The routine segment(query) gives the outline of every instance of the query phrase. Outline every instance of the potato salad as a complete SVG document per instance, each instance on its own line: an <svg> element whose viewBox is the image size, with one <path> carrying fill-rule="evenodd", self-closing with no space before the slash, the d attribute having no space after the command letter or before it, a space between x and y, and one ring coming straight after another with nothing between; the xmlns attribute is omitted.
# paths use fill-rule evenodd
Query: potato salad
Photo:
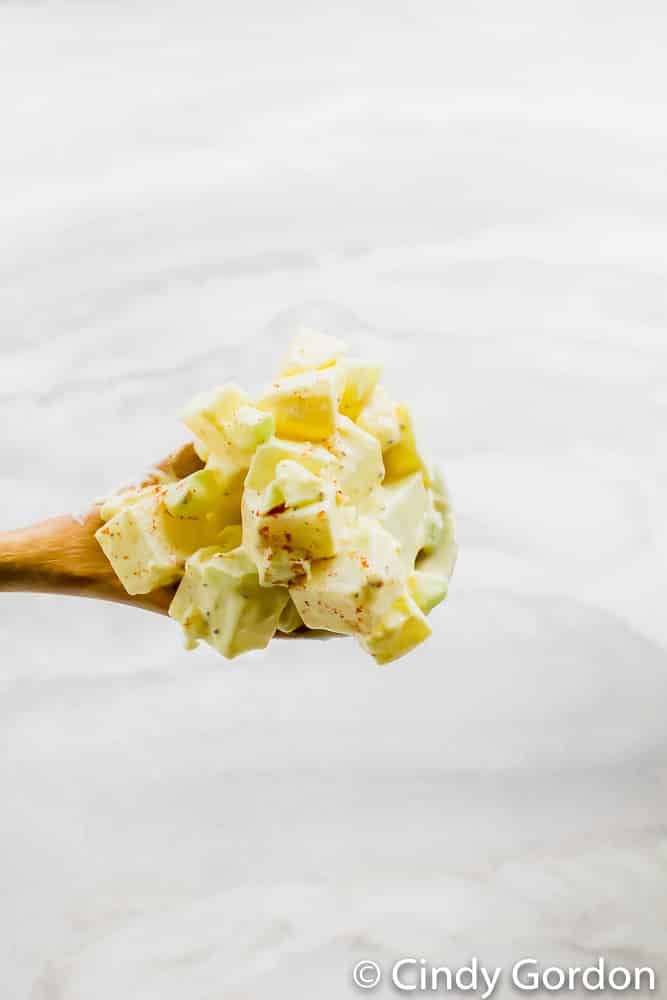
<svg viewBox="0 0 667 1000"><path fill-rule="evenodd" d="M294 339L276 379L254 400L235 384L226 384L195 397L185 408L182 419L193 435L202 468L186 477L114 494L100 504L102 524L95 536L125 589L132 596L163 587L175 589L168 614L182 626L188 649L205 640L227 659L266 646L275 634L322 630L354 637L381 665L405 655L431 635L430 612L445 598L456 557L454 521L442 475L418 444L409 407L392 399L381 383L379 365L350 357L343 342L313 331L303 331Z"/></svg>

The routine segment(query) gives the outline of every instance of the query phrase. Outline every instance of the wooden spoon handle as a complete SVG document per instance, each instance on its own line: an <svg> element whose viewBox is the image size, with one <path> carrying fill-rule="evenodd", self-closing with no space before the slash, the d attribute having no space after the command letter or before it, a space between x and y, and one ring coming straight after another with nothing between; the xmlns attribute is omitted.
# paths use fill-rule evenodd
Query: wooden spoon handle
<svg viewBox="0 0 667 1000"><path fill-rule="evenodd" d="M145 595L131 596L126 593L94 537L94 533L102 523L97 507L93 507L85 516L79 519L68 515L53 518L29 527L0 534L0 591L27 591L84 596L130 604L166 614L175 588L161 588ZM156 481L160 473L168 473L180 478L201 467L201 462L189 444L166 457L140 483L145 486Z"/></svg>
<svg viewBox="0 0 667 1000"><path fill-rule="evenodd" d="M94 537L94 532L102 523L97 511L93 510L81 521L67 515L56 517L26 528L0 534L0 591L26 591L90 597L124 603L166 613L173 594L173 589L163 588L146 595L129 596L116 577Z"/></svg>
<svg viewBox="0 0 667 1000"><path fill-rule="evenodd" d="M95 505L83 518L77 518L67 515L53 518L23 529L0 533L0 591L26 591L87 597L122 603L166 614L176 589L176 585L155 590L148 594L130 596L124 589L94 536L102 521L98 509ZM180 479L203 466L191 443L169 455L144 477L138 485L144 486L156 482L163 473ZM304 626L289 634L276 633L276 637L284 639L328 639L336 637L334 633L308 629Z"/></svg>
<svg viewBox="0 0 667 1000"><path fill-rule="evenodd" d="M82 587L94 577L99 577L102 565L91 557L97 555L90 544L90 537L96 528L90 524L90 514L82 524L70 516L64 515L18 530L0 533L0 589L5 590L28 590L60 592L61 588L68 592L75 587L77 579ZM104 558L100 549L99 554Z"/></svg>

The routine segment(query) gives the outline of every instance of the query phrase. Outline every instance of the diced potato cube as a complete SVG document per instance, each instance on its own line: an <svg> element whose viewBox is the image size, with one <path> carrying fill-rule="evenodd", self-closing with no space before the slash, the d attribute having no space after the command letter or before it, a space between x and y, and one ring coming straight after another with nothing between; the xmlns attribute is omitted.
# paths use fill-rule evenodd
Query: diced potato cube
<svg viewBox="0 0 667 1000"><path fill-rule="evenodd" d="M428 508L428 499L421 474L419 472L393 483L385 485L381 488L378 502L380 523L390 532L400 545L401 561L405 571L412 570L417 554L423 546Z"/></svg>
<svg viewBox="0 0 667 1000"><path fill-rule="evenodd" d="M242 405L236 412L233 418L224 424L223 429L226 438L232 446L242 452L252 452L259 446L271 438L275 430L275 422L272 414L249 405Z"/></svg>
<svg viewBox="0 0 667 1000"><path fill-rule="evenodd" d="M211 454L206 463L206 468L215 472L219 480L222 491L226 494L236 494L241 490L249 467L229 451L218 454Z"/></svg>
<svg viewBox="0 0 667 1000"><path fill-rule="evenodd" d="M405 594L395 600L379 624L370 635L361 637L361 644L375 659L378 664L388 663L406 654L431 635L432 630L425 616L409 595Z"/></svg>
<svg viewBox="0 0 667 1000"><path fill-rule="evenodd" d="M307 627L349 634L371 634L386 610L403 589L397 543L377 522L362 518L344 547L335 557L313 562L309 578L292 586L290 593L300 615Z"/></svg>
<svg viewBox="0 0 667 1000"><path fill-rule="evenodd" d="M101 519L106 522L121 510L130 506L138 500L144 495L145 491L138 488L130 488L121 492L115 493L106 497L99 507L99 511Z"/></svg>
<svg viewBox="0 0 667 1000"><path fill-rule="evenodd" d="M404 478L419 470L424 475L424 463L416 442L411 415L406 404L402 403L396 406L396 414L398 418L400 435L398 442L388 448L384 453L384 461L386 473L385 481L389 482Z"/></svg>
<svg viewBox="0 0 667 1000"><path fill-rule="evenodd" d="M256 567L241 547L227 552L215 547L201 548L187 562L184 576L169 609L169 615L181 623L189 646L195 645L202 638L229 659L249 650L265 648L275 632L288 599L286 588L261 587L259 583Z"/></svg>
<svg viewBox="0 0 667 1000"><path fill-rule="evenodd" d="M334 457L322 446L273 438L259 447L252 458L245 482L247 488L259 492L263 491L276 478L276 469L279 463L286 460L297 463L317 476L329 476L327 471L335 465Z"/></svg>
<svg viewBox="0 0 667 1000"><path fill-rule="evenodd" d="M166 503L173 516L181 519L184 523L201 517L215 518L222 527L227 524L241 524L241 504L244 470L235 469L232 475L214 465L209 464L202 472L207 473L207 477L201 477L206 485L200 489L201 480L196 479L194 488L186 481L189 477L174 485L169 497L166 498Z"/></svg>
<svg viewBox="0 0 667 1000"><path fill-rule="evenodd" d="M181 415L185 424L212 453L224 453L229 446L224 430L224 425L232 420L240 406L248 402L248 398L242 390L230 383L219 388L196 396L189 402Z"/></svg>
<svg viewBox="0 0 667 1000"><path fill-rule="evenodd" d="M301 441L324 441L334 433L338 403L339 373L333 367L322 370L304 372L284 377L273 383L257 404L260 409L273 413L278 437Z"/></svg>
<svg viewBox="0 0 667 1000"><path fill-rule="evenodd" d="M408 578L408 589L411 596L423 613L427 614L446 597L448 590L448 578L442 573L420 570L412 571Z"/></svg>
<svg viewBox="0 0 667 1000"><path fill-rule="evenodd" d="M324 499L323 481L299 463L285 458L276 464L275 477L269 484L262 495L259 509L261 514L266 514L274 511L280 507L286 507L298 508L310 503L316 502Z"/></svg>
<svg viewBox="0 0 667 1000"><path fill-rule="evenodd" d="M127 592L132 595L145 594L157 588L173 583L181 576L186 555L185 551L173 545L173 536L168 524L170 517L165 509L158 491L151 490L128 506L121 509L97 531L95 536L106 556Z"/></svg>
<svg viewBox="0 0 667 1000"><path fill-rule="evenodd" d="M241 500L247 468L241 461L240 465L238 459L231 452L217 455L210 455L206 465L206 470L214 473L218 477L219 489L218 504L217 509L224 521L228 523L240 523L241 517Z"/></svg>
<svg viewBox="0 0 667 1000"><path fill-rule="evenodd" d="M354 360L347 360L341 365L343 374L342 382L343 386L342 396L339 408L341 413L353 421L357 420L361 411L367 404L376 387L381 374L381 367L364 361Z"/></svg>
<svg viewBox="0 0 667 1000"><path fill-rule="evenodd" d="M206 468L191 474L167 487L164 500L165 505L169 513L175 517L184 518L193 518L202 517L219 509L222 502L225 483L222 474L214 468Z"/></svg>
<svg viewBox="0 0 667 1000"><path fill-rule="evenodd" d="M267 513L262 512L264 495L248 489L244 491L242 508L243 524L243 544L258 566L260 581L263 585L279 583L287 584L309 572L311 560L331 557L337 550L341 528L341 521L332 485L320 480L322 500L297 507L282 506Z"/></svg>
<svg viewBox="0 0 667 1000"><path fill-rule="evenodd" d="M379 384L370 396L369 400L360 412L356 422L363 429L374 436L379 442L383 452L400 441L400 433L399 422L395 407L383 386Z"/></svg>
<svg viewBox="0 0 667 1000"><path fill-rule="evenodd" d="M286 507L283 511L266 514L255 520L259 521L259 533L269 547L296 550L302 552L310 559L328 558L336 552L336 506L332 496L326 496L324 500L295 508Z"/></svg>
<svg viewBox="0 0 667 1000"><path fill-rule="evenodd" d="M296 334L291 343L283 365L282 375L290 375L309 370L326 368L337 362L345 352L345 345L338 339L308 328L303 328Z"/></svg>
<svg viewBox="0 0 667 1000"><path fill-rule="evenodd" d="M343 634L353 634L357 632L362 610L368 601L369 592L366 574L360 562L352 558L345 552L331 559L324 560L310 567L310 575L301 582L295 582L290 588L290 594L299 613L306 626L312 629L321 629Z"/></svg>
<svg viewBox="0 0 667 1000"><path fill-rule="evenodd" d="M336 467L332 474L337 486L342 492L344 500L357 504L368 498L384 479L384 469L380 445L376 438L359 427L346 417L339 416L336 432L329 442L329 446L336 458Z"/></svg>

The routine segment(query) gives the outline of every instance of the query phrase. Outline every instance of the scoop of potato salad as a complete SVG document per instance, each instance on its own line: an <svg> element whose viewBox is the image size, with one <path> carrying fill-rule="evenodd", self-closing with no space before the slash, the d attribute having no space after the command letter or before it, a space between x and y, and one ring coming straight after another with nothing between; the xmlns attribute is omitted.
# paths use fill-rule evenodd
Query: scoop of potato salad
<svg viewBox="0 0 667 1000"><path fill-rule="evenodd" d="M344 343L310 330L295 337L277 379L254 401L232 383L195 397L182 413L204 467L184 478L112 495L99 508L104 523L95 536L128 594L145 594L158 587L177 585L168 614L182 625L188 649L203 639L227 658L266 646L277 632L314 629L354 636L379 664L401 657L432 634L427 615L445 598L456 558L454 522L443 478L418 445L408 406L394 403L379 381L382 372L376 364L348 357Z"/></svg>

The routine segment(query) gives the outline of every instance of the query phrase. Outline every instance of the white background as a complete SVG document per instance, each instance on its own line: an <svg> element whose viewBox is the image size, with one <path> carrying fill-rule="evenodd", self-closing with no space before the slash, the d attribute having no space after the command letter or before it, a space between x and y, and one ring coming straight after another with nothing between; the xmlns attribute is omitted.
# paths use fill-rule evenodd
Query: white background
<svg viewBox="0 0 667 1000"><path fill-rule="evenodd" d="M283 643L230 665L207 649L186 655L175 624L142 612L70 599L4 595L0 604L2 751L0 758L0 991L9 1000L240 1000L348 997L353 962L412 955L454 965L471 957L507 966L524 955L580 965L602 953L614 962L648 963L665 972L667 849L666 383L667 17L660 3L452 3L312 4L136 4L3 4L0 8L0 521L4 528L75 509L143 468L185 437L177 413L192 391L229 379L261 385L294 323L312 320L386 362L389 385L410 399L450 481L459 515L461 556L448 601L432 615L436 635L412 657L380 670L350 642Z"/></svg>

